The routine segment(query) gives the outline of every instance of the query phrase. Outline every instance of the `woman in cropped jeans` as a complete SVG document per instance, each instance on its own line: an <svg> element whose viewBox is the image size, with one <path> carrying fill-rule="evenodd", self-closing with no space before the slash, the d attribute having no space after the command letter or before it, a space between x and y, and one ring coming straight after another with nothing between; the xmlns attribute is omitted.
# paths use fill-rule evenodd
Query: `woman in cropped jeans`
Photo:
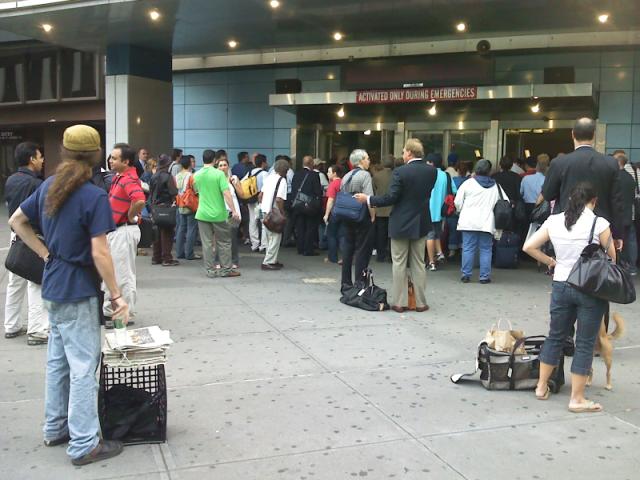
<svg viewBox="0 0 640 480"><path fill-rule="evenodd" d="M561 356L565 338L572 335L572 329L577 320L576 345L571 367L572 387L569 410L575 413L602 411L602 405L584 398L584 389L591 370L595 343L608 303L579 291L566 282L570 273L584 248L592 242L607 246L607 252L611 258L615 258L615 251L608 222L604 218L596 216L593 212L597 201L596 192L589 183L580 183L572 190L567 208L564 213L551 215L535 234L525 243L523 250L535 259L554 270L550 309L550 330L540 355L540 375L535 394L539 400L547 400L550 393L548 381ZM541 246L551 240L557 258L550 257L541 251Z"/></svg>

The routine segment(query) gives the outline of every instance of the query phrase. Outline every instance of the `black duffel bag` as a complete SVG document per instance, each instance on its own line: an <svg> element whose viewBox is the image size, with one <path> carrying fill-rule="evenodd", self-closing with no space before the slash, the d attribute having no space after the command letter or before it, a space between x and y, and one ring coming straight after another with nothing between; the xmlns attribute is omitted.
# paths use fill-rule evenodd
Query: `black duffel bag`
<svg viewBox="0 0 640 480"><path fill-rule="evenodd" d="M367 269L362 272L362 278L352 286L346 286L341 289L342 295L340 299L340 303L369 311L383 311L389 309L386 290L374 284L373 273L371 269Z"/></svg>
<svg viewBox="0 0 640 480"><path fill-rule="evenodd" d="M17 236L12 242L7 256L5 262L5 268L9 271L27 280L39 285L42 285L43 273L45 264L44 260L40 257Z"/></svg>

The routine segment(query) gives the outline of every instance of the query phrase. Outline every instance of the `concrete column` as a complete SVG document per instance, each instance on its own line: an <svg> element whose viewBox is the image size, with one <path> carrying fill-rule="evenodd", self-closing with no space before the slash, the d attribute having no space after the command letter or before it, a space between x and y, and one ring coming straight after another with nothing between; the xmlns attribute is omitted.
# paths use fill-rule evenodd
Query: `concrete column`
<svg viewBox="0 0 640 480"><path fill-rule="evenodd" d="M398 122L396 126L394 137L394 157L398 158L402 157L402 152L404 148L405 142L405 122Z"/></svg>
<svg viewBox="0 0 640 480"><path fill-rule="evenodd" d="M145 147L156 157L162 153L171 154L173 139L173 97L171 59L171 54L128 45L115 45L107 48L107 73L105 79L106 147L107 153L115 143L126 142L136 148Z"/></svg>
<svg viewBox="0 0 640 480"><path fill-rule="evenodd" d="M606 149L606 135L607 125L599 120L596 121L595 143L594 148L601 153L605 153Z"/></svg>
<svg viewBox="0 0 640 480"><path fill-rule="evenodd" d="M491 161L493 165L494 169L497 169L499 158L499 145L500 141L499 136L500 132L499 127L499 120L491 120L489 130L486 131L486 138L484 144L483 158Z"/></svg>

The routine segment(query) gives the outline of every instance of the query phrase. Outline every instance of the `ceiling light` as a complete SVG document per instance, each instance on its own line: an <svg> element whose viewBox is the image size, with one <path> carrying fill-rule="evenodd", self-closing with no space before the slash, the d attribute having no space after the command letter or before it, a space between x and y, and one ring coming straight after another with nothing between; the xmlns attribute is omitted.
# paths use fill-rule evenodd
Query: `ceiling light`
<svg viewBox="0 0 640 480"><path fill-rule="evenodd" d="M430 116L435 116L437 112L436 105L435 103L431 106L432 107L427 110Z"/></svg>
<svg viewBox="0 0 640 480"><path fill-rule="evenodd" d="M538 103L531 105L530 110L531 108L531 112L536 113L538 113L540 110L540 104Z"/></svg>
<svg viewBox="0 0 640 480"><path fill-rule="evenodd" d="M343 118L345 115L344 107L341 107L337 112L337 116L341 118Z"/></svg>
<svg viewBox="0 0 640 480"><path fill-rule="evenodd" d="M158 10L153 10L149 11L149 16L153 21L157 21L160 17L161 16Z"/></svg>
<svg viewBox="0 0 640 480"><path fill-rule="evenodd" d="M371 131L372 130L368 129L363 132L364 134L364 135L368 136L371 135Z"/></svg>
<svg viewBox="0 0 640 480"><path fill-rule="evenodd" d="M334 80L335 78L335 77L333 73L329 73L327 76L327 79L330 80Z"/></svg>
<svg viewBox="0 0 640 480"><path fill-rule="evenodd" d="M333 35L334 40L339 41L343 39L343 34L339 32L335 32Z"/></svg>
<svg viewBox="0 0 640 480"><path fill-rule="evenodd" d="M463 22L461 22L456 25L456 29L458 32L462 32L466 31L467 27L465 23Z"/></svg>
<svg viewBox="0 0 640 480"><path fill-rule="evenodd" d="M49 33L53 28L51 24L45 23L41 25L41 28L47 33Z"/></svg>
<svg viewBox="0 0 640 480"><path fill-rule="evenodd" d="M597 17L599 22L603 24L607 22L609 18L609 15L605 13L604 13L602 14L601 14Z"/></svg>
<svg viewBox="0 0 640 480"><path fill-rule="evenodd" d="M231 40L229 41L228 42L228 46L231 48L236 48L238 44L235 40Z"/></svg>
<svg viewBox="0 0 640 480"><path fill-rule="evenodd" d="M280 6L280 2L277 0L271 0L270 3L271 8L275 9L279 7Z"/></svg>

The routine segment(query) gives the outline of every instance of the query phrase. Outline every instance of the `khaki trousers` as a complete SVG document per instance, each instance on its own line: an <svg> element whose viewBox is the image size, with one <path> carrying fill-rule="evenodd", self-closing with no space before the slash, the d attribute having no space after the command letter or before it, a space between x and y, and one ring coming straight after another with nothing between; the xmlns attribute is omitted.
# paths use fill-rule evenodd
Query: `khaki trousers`
<svg viewBox="0 0 640 480"><path fill-rule="evenodd" d="M426 270L424 261L426 236L418 239L391 239L392 272L393 278L393 282L390 302L391 306L408 307L408 270L410 273L414 287L416 299L416 306L421 307L427 305L426 300Z"/></svg>
<svg viewBox="0 0 640 480"><path fill-rule="evenodd" d="M138 225L126 225L118 227L115 231L106 234L113 263L115 276L117 285L124 300L129 305L129 312L131 317L135 317L137 295L136 272L136 264L137 246L140 239L141 233L140 229ZM113 312L109 293L103 281L102 290L106 293L103 308L103 315L111 317Z"/></svg>

